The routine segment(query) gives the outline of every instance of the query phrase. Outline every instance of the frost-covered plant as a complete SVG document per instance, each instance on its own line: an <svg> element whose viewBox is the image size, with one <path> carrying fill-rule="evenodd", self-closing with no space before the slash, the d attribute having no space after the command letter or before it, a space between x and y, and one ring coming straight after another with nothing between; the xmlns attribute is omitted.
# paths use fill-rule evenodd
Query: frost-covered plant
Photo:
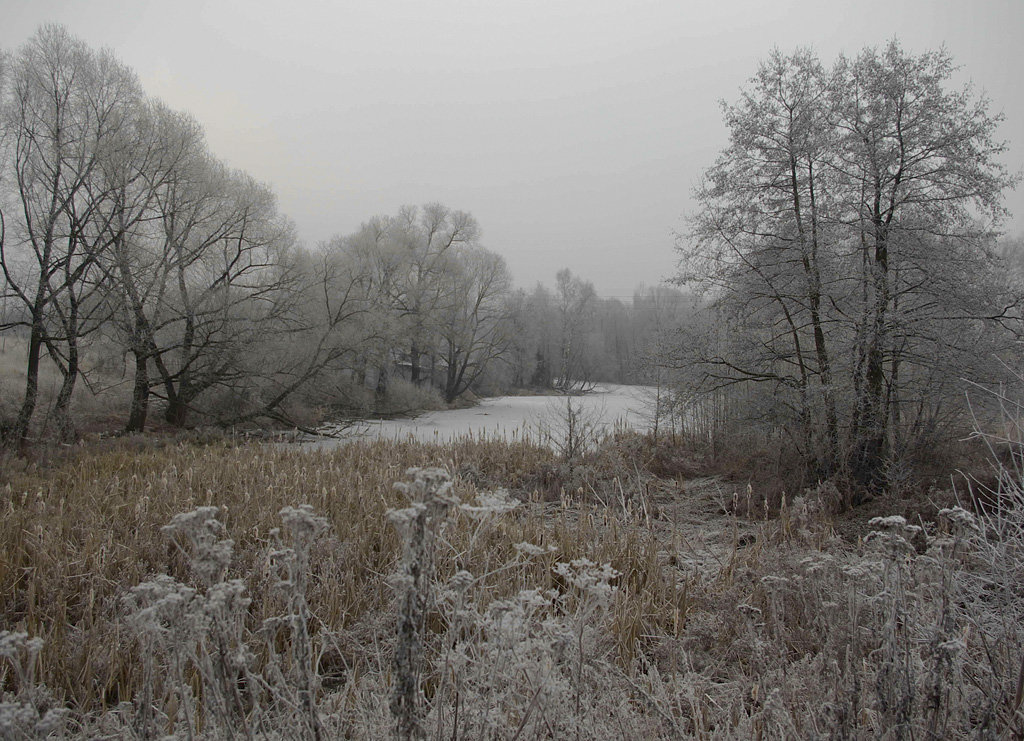
<svg viewBox="0 0 1024 741"><path fill-rule="evenodd" d="M962 633L973 656L971 668L972 685L979 690L974 711L979 727L994 736L1024 737L1024 580L1024 475L1020 466L1021 451L1017 447L1013 463L1001 469L999 486L991 505L982 509L977 516L959 507L942 510L946 549L964 567L956 570L951 608L958 624L966 626Z"/></svg>
<svg viewBox="0 0 1024 741"><path fill-rule="evenodd" d="M179 721L192 728L195 716L195 698L185 673L197 654L202 611L195 609L196 590L165 575L160 575L149 581L136 585L123 600L128 612L126 622L135 634L140 645L143 668L140 695L136 698L135 731L142 736L155 732L156 694L162 694L163 701L159 705L173 704L177 706L179 718L168 719L172 725Z"/></svg>
<svg viewBox="0 0 1024 741"><path fill-rule="evenodd" d="M175 515L169 524L162 528L163 532L171 537L177 548L185 554L192 569L205 587L221 581L231 561L233 541L229 539L220 537L226 532L223 524L218 518L219 508L212 506L203 506L192 511Z"/></svg>
<svg viewBox="0 0 1024 741"><path fill-rule="evenodd" d="M324 738L323 726L317 709L316 696L319 689L319 680L309 627L310 614L306 597L311 550L316 540L328 527L327 519L316 515L310 505L304 504L297 507L285 507L279 512L285 526L283 534L277 527L270 532L276 547L271 549L268 555L269 564L279 577L275 587L284 595L287 606L287 614L266 619L263 624L263 631L267 639L268 666L266 671L275 689L273 696L276 703L282 705L294 715L295 724L289 723L301 736L318 739ZM291 682L286 680L276 648L276 637L281 627L287 627L289 639L287 643L293 678Z"/></svg>
<svg viewBox="0 0 1024 741"><path fill-rule="evenodd" d="M533 728L533 733L567 738L575 734L588 738L600 735L594 721L594 699L607 690L606 680L619 672L601 659L597 647L609 636L606 618L616 591L611 582L620 575L607 564L599 565L585 558L552 566L561 588L524 588L513 596L484 603L469 592L480 580L463 570L451 578L438 605L449 626L444 638L446 649L438 659L436 669L452 688L444 697L439 693L432 706L434 735L451 734L463 737L493 737L499 729L515 729L514 738ZM551 558L552 550L522 542L515 547L519 558ZM500 570L512 570L514 563L496 567ZM588 669L595 676L588 681Z"/></svg>
<svg viewBox="0 0 1024 741"><path fill-rule="evenodd" d="M239 728L243 736L251 738L250 711L254 703L251 691L245 697L240 685L250 689L258 687L252 669L254 658L246 640L245 620L251 600L242 579L224 579L231 560L233 541L220 537L226 530L217 517L219 508L207 506L175 516L164 530L187 557L191 568L198 578L199 588L193 588L164 575L134 587L124 600L129 611L128 622L139 637L146 663L142 695L136 699L136 731L144 736L154 733L156 692L164 694L160 707L177 705L179 717L163 719L170 728L181 722L190 730L198 723L201 714L207 724L213 719ZM187 680L188 668L195 670L200 678L201 697L194 697ZM170 668L171 683L162 681L162 670ZM158 668L153 662L162 656L166 662Z"/></svg>
<svg viewBox="0 0 1024 741"><path fill-rule="evenodd" d="M434 576L435 562L452 544L445 533L458 522L468 528L456 559L477 550L496 524L520 507L505 491L480 492L473 501L460 504L450 491L451 479L440 469L412 469L399 487L410 499L410 507L389 512L389 518L402 536L403 554L398 573L392 582L398 599L398 625L391 707L399 737L494 737L502 728L515 738L526 733L587 738L598 736L594 702L607 688L608 677L618 673L602 655L611 645L608 619L615 597L618 572L609 565L582 558L552 564L557 548L524 542L512 545L510 561L484 561L484 569L476 575L463 567L446 580ZM549 570L548 585L525 587L507 598L491 599L483 585L499 574L511 578L534 572L543 563ZM428 615L432 625L443 626L440 633L426 631Z"/></svg>
<svg viewBox="0 0 1024 741"><path fill-rule="evenodd" d="M425 622L432 597L432 584L434 572L434 542L436 531L444 521L450 507L458 503L451 493L452 477L442 468L409 468L406 473L409 481L396 483L395 487L410 499L410 507L388 511L388 518L398 531L404 545L398 573L392 577L392 585L399 602L398 640L395 651L395 681L391 701L391 710L395 718L398 735L403 738L424 738L422 699L420 679L424 669L423 661Z"/></svg>
<svg viewBox="0 0 1024 741"><path fill-rule="evenodd" d="M9 672L13 673L15 693L4 693L0 700L0 739L41 739L62 731L67 713L64 708L50 707L54 702L44 687L36 684L35 666L38 655L43 646L43 641L37 637L30 638L26 632L0 630L0 688L5 685Z"/></svg>
<svg viewBox="0 0 1024 741"><path fill-rule="evenodd" d="M165 729L191 737L195 734L234 736L236 732L245 738L266 735L270 728L288 727L291 737L324 738L316 704L317 678L308 627L309 614L305 598L311 546L328 524L305 505L281 510L286 535L275 529L271 534L276 544L267 557L278 578L277 586L284 594L287 612L263 622L269 657L263 670L258 672L252 632L248 626L250 599L243 580L226 578L232 555L232 540L221 537L225 531L216 507L205 507L175 516L165 529L186 556L199 584L195 588L162 574L133 588L123 599L128 610L127 622L140 642L144 664L142 690L135 700L134 732L148 738ZM287 628L290 672L284 672L273 642L279 627ZM192 675L199 677L198 694L193 691Z"/></svg>
<svg viewBox="0 0 1024 741"><path fill-rule="evenodd" d="M874 686L882 727L890 729L899 739L913 734L914 708L918 686L919 658L914 650L914 629L916 621L912 612L913 588L911 563L917 553L908 538L915 536L921 528L908 524L902 516L895 515L870 519L869 525L880 529L870 532L865 538L865 544L881 551L883 565L881 590L874 598L882 611L881 644L878 650L878 669L875 676Z"/></svg>

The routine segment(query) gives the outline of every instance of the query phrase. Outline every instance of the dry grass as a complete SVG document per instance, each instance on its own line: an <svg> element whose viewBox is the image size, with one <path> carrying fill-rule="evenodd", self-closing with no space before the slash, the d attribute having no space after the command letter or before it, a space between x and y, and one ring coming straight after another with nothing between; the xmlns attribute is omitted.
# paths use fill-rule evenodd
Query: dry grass
<svg viewBox="0 0 1024 741"><path fill-rule="evenodd" d="M165 572L185 582L190 578L183 559L160 530L177 513L211 505L219 508L235 547L231 574L245 577L257 619L273 609L263 563L270 533L283 507L307 503L330 521L330 536L318 547L309 599L321 630L351 635L351 640L323 659L328 674L344 665L357 672L392 599L384 578L394 570L401 547L384 513L403 503L393 487L408 468L437 462L438 450L418 443L354 443L323 454L278 447L180 444L140 451L127 444L96 454L71 455L50 469L6 470L0 521L0 600L3 626L43 638L40 680L79 709L109 707L133 697L139 686L137 650L121 624L121 599L127 588ZM655 603L673 601L674 585L661 582L652 544L635 525L589 507L534 505L504 519L467 547L472 525L462 518L450 532L438 573L442 579L460 568L486 572L515 558L514 544L525 542L557 546L559 558L588 557L623 571L623 592L640 600L627 608L637 621L641 610L656 615ZM495 444L467 442L446 450L450 470L473 468L497 477L545 453L527 445L495 450ZM552 585L550 566L537 562L495 578L485 591L493 599L515 594L521 587ZM460 480L455 492L471 501L476 489ZM650 626L636 626L634 632L649 632Z"/></svg>
<svg viewBox="0 0 1024 741"><path fill-rule="evenodd" d="M47 463L4 467L0 540L0 628L43 639L42 647L0 648L0 677L9 708L30 707L41 718L52 705L74 709L62 726L66 734L144 737L155 731L229 738L243 726L259 737L380 737L400 730L406 737L557 738L877 738L1020 737L1024 732L1021 627L1024 610L1020 471L1003 476L999 509L980 521L954 508L920 526L899 518L873 520L864 539L842 540L845 524L824 512L830 492L818 490L780 504L780 515L755 527L720 513L721 501L705 492L661 485L648 467L688 466L687 460L626 437L580 457L571 470L582 484L566 496L529 496L512 510L480 493L500 481L529 483L540 469L562 477L549 449L468 439L442 448L418 443L355 443L324 454L272 446L178 443L155 447L118 440L101 449L73 450ZM246 600L197 632L182 674L164 644L142 656L127 593L164 573L208 596L242 578ZM161 530L176 514L213 504L233 545L225 572L201 578L190 550ZM433 465L454 474L451 493L427 520L394 485L410 467ZM304 503L326 519L326 530L285 558L279 512ZM248 651L226 685L220 707L210 662L217 641ZM714 568L698 570L681 545L714 528L725 547L705 554ZM386 708L403 671L407 714L399 726ZM281 558L290 563L290 596L281 593ZM420 535L388 521L420 522Z"/></svg>

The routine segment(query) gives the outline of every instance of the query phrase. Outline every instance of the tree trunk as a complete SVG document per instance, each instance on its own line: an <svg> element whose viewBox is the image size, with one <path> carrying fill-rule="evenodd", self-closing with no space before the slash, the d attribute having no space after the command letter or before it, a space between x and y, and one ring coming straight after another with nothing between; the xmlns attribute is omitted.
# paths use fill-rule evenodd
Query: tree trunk
<svg viewBox="0 0 1024 741"><path fill-rule="evenodd" d="M870 491L879 493L884 487L883 469L886 453L886 437L888 417L886 406L886 389L884 367L884 349L886 345L889 296L888 281L888 252L884 227L876 222L875 228L876 236L872 270L873 308L872 325L868 333L867 345L864 355L864 383L861 390L854 428L856 439L852 470L855 480Z"/></svg>
<svg viewBox="0 0 1024 741"><path fill-rule="evenodd" d="M379 407L383 405L386 399L387 393L387 369L383 363L379 368L378 371L375 389L375 402Z"/></svg>
<svg viewBox="0 0 1024 741"><path fill-rule="evenodd" d="M54 406L54 415L60 441L67 443L72 442L76 437L76 431L71 412L71 400L79 372L79 363L77 343L69 338L68 363L63 376L63 381Z"/></svg>
<svg viewBox="0 0 1024 741"><path fill-rule="evenodd" d="M808 302L819 381L822 387L825 419L825 449L816 454L818 473L825 478L830 476L838 461L838 422L832 386L831 362L822 326L821 311L822 286L818 258L819 244L818 213L815 192L815 173L812 161L808 161L806 170L809 205L809 234L803 218L796 156L790 156L790 173L794 214L802 245L802 263L807 285ZM808 441L811 429L807 429Z"/></svg>
<svg viewBox="0 0 1024 741"><path fill-rule="evenodd" d="M168 406L165 412L164 418L170 424L176 427L184 427L187 419L189 409L187 403L180 394L176 394L168 400Z"/></svg>
<svg viewBox="0 0 1024 741"><path fill-rule="evenodd" d="M413 341L410 350L410 361L411 365L410 378L411 382L415 385L419 385L421 372L420 361L422 353L421 352L417 342Z"/></svg>
<svg viewBox="0 0 1024 741"><path fill-rule="evenodd" d="M29 426L34 413L38 397L38 381L41 351L42 347L41 328L33 323L30 337L27 362L25 391L22 404L15 425L12 439L17 441L18 447L24 450L28 436Z"/></svg>
<svg viewBox="0 0 1024 741"><path fill-rule="evenodd" d="M144 432L148 414L149 398L148 353L141 349L134 349L133 353L135 358L135 372L132 398L129 415L125 428L125 432Z"/></svg>

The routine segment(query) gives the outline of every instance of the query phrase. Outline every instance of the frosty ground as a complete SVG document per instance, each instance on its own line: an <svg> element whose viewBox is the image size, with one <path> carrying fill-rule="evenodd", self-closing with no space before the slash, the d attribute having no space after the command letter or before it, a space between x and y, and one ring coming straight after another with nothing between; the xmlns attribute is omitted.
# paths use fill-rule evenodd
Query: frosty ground
<svg viewBox="0 0 1024 741"><path fill-rule="evenodd" d="M228 738L245 725L252 737L386 737L404 727L406 737L513 738L869 738L981 736L1011 737L1020 730L1021 627L1024 616L1020 477L1006 480L1002 514L982 520L954 506L953 492L930 491L923 500L884 498L850 516L834 514L836 491L824 485L786 493L771 507L763 483L715 470L696 440L668 441L621 428L571 459L521 433L533 420L561 410L567 399L517 397L418 421L427 443L382 423L397 436L303 445L238 444L237 439L174 441L120 439L68 450L52 461L12 460L0 473L6 503L0 523L0 736ZM580 400L605 409L604 424L621 418L643 424L644 396L610 390ZM444 485L416 487L425 469ZM458 419L473 433L435 444L456 431ZM770 455L759 467L773 472Z"/></svg>

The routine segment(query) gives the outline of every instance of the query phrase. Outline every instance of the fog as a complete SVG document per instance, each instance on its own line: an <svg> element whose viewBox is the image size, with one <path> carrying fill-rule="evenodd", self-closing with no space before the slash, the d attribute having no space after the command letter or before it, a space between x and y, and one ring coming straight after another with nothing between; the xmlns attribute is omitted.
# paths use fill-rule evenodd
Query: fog
<svg viewBox="0 0 1024 741"><path fill-rule="evenodd" d="M732 99L770 49L813 45L823 61L898 37L910 53L946 45L963 71L1007 115L1001 134L1013 141L1004 159L1014 172L1022 169L1024 101L1016 76L1023 63L1019 34L1024 25L1024 5L1016 0L975 2L752 2L485 2L289 3L185 0L173 6L147 0L135 3L40 0L6 5L0 46L14 50L44 22L62 23L92 46L110 48L138 73L146 91L195 116L205 129L213 153L272 186L307 245L350 232L374 214L393 213L402 205L436 201L474 213L483 228L483 244L506 257L519 286L550 280L559 268L568 266L593 281L601 296L629 296L638 282L654 283L675 271L674 232L685 231L693 187L727 141L717 101ZM1024 193L1010 193L1006 204L1017 214L1024 212ZM1012 233L1022 229L1019 215L1007 225Z"/></svg>

